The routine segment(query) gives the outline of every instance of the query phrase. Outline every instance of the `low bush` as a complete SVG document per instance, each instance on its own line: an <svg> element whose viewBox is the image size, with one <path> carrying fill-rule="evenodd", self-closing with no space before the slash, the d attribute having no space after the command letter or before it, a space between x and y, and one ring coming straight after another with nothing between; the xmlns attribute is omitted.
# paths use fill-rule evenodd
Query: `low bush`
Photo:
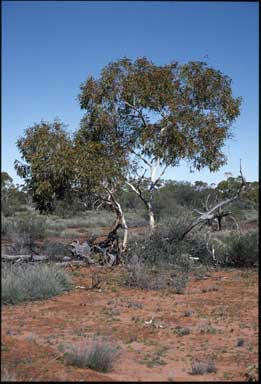
<svg viewBox="0 0 261 384"><path fill-rule="evenodd" d="M76 236L76 231L73 229L66 229L62 231L60 235L62 238L71 239L75 238Z"/></svg>
<svg viewBox="0 0 261 384"><path fill-rule="evenodd" d="M217 370L215 364L212 360L200 361L196 360L192 362L191 369L191 374L196 375L202 375L208 373L216 373Z"/></svg>
<svg viewBox="0 0 261 384"><path fill-rule="evenodd" d="M104 227L111 226L115 220L116 218L114 213L105 209L100 209L102 210L89 210L85 211L82 217L82 226L86 228L100 227ZM73 218L70 220L76 219L78 218Z"/></svg>
<svg viewBox="0 0 261 384"><path fill-rule="evenodd" d="M245 233L235 232L230 232L223 234L217 235L213 240L213 244L215 248L217 261L219 265L227 267L244 268L256 267L258 264L259 255L258 248L258 230L251 230Z"/></svg>
<svg viewBox="0 0 261 384"><path fill-rule="evenodd" d="M183 216L181 219L169 218L160 223L153 234L145 233L145 237L135 236L131 239L128 251L126 255L127 263L133 256L137 256L140 261L147 264L158 265L170 264L181 269L187 273L192 265L190 257L197 257L201 263L214 263L207 248L205 239L206 233L195 229L188 234L183 240L180 240L182 235L187 228L191 220L191 216Z"/></svg>
<svg viewBox="0 0 261 384"><path fill-rule="evenodd" d="M6 367L1 364L1 382L14 382L18 381L14 372L10 369Z"/></svg>
<svg viewBox="0 0 261 384"><path fill-rule="evenodd" d="M48 256L49 260L57 261L62 259L63 257L68 256L68 257L72 256L72 254L68 246L60 242L56 242L47 240L43 243L41 250L41 253L47 256Z"/></svg>
<svg viewBox="0 0 261 384"><path fill-rule="evenodd" d="M10 218L5 217L1 211L1 233L2 235L6 235L8 233L9 223L10 222Z"/></svg>
<svg viewBox="0 0 261 384"><path fill-rule="evenodd" d="M28 264L30 265L22 265L18 266L14 265L3 265L2 270L2 290L1 292L3 304L14 304L25 301L30 301L39 299L43 299L60 294L71 289L72 286L71 279L67 272L55 266L50 266L43 264L34 265Z"/></svg>
<svg viewBox="0 0 261 384"><path fill-rule="evenodd" d="M188 282L188 274L183 271L173 271L169 269L167 265L159 267L154 266L143 262L140 262L137 258L133 257L125 266L124 284L130 287L137 287L143 289L163 289L167 288L171 289L175 293L180 294L184 293L186 287Z"/></svg>
<svg viewBox="0 0 261 384"><path fill-rule="evenodd" d="M73 345L68 348L65 354L65 358L68 364L83 368L89 368L98 371L103 372L107 372L111 370L115 359L117 355L117 349L110 344L106 342L102 341L95 341L89 345L81 345L79 346Z"/></svg>
<svg viewBox="0 0 261 384"><path fill-rule="evenodd" d="M126 211L125 213L125 217L129 228L136 227L143 227L148 225L148 221L144 216L145 210L143 209L136 211Z"/></svg>
<svg viewBox="0 0 261 384"><path fill-rule="evenodd" d="M34 215L25 215L21 217L14 217L7 222L6 225L5 230L7 238L11 241L13 246L14 252L18 254L24 251L24 250L31 249L34 244L35 240L43 239L45 237L46 227L46 218Z"/></svg>

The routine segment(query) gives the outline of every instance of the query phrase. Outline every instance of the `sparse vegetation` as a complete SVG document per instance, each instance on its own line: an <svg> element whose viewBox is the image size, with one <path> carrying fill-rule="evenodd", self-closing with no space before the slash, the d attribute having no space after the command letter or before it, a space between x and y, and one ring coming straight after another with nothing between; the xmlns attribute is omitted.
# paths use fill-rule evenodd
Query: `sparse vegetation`
<svg viewBox="0 0 261 384"><path fill-rule="evenodd" d="M16 376L14 372L10 369L1 364L1 382L14 382L18 381Z"/></svg>
<svg viewBox="0 0 261 384"><path fill-rule="evenodd" d="M194 360L191 365L191 374L196 375L203 375L209 373L216 373L217 371L215 364L212 360L208 360L204 361Z"/></svg>
<svg viewBox="0 0 261 384"><path fill-rule="evenodd" d="M177 335L182 336L189 335L190 333L190 329L186 327L177 326L174 331Z"/></svg>
<svg viewBox="0 0 261 384"><path fill-rule="evenodd" d="M107 342L103 341L93 341L91 344L75 345L68 347L64 355L67 363L78 367L85 368L90 368L97 371L103 372L107 372L111 370L114 362L117 356L117 348L113 346Z"/></svg>
<svg viewBox="0 0 261 384"><path fill-rule="evenodd" d="M125 267L125 276L124 283L128 286L133 287L137 287L143 289L161 289L168 288L179 294L184 293L188 280L188 274L183 271L173 272L170 270L168 270L166 265L159 268L144 262L140 262L137 258L133 257L130 261Z"/></svg>
<svg viewBox="0 0 261 384"><path fill-rule="evenodd" d="M66 256L71 258L72 254L68 246L62 243L57 241L53 241L45 240L41 248L42 254L48 256L48 259L52 261L58 261L62 259Z"/></svg>
<svg viewBox="0 0 261 384"><path fill-rule="evenodd" d="M26 214L26 215L22 217L20 216L11 217L5 225L5 233L7 238L12 242L12 246L13 250L16 254L26 251L31 250L34 245L35 240L43 239L45 237L46 225L46 219L37 215Z"/></svg>
<svg viewBox="0 0 261 384"><path fill-rule="evenodd" d="M257 267L258 265L259 254L258 249L258 229L254 229L244 233L234 232L222 233L216 236L213 241L216 251L216 257L219 265L226 267L245 268Z"/></svg>
<svg viewBox="0 0 261 384"><path fill-rule="evenodd" d="M40 299L45 299L52 296L58 295L69 290L72 286L71 280L68 274L63 270L53 266L39 264L37 265L27 265L23 266L15 265L4 265L2 268L2 290L1 292L3 304L14 304L25 301L30 301Z"/></svg>

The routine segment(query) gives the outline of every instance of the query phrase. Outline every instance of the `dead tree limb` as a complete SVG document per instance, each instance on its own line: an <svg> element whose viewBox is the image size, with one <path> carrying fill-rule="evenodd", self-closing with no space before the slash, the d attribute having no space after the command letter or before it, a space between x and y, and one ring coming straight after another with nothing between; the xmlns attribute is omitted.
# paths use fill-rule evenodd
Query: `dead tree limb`
<svg viewBox="0 0 261 384"><path fill-rule="evenodd" d="M221 218L232 214L229 211L223 212L221 210L222 207L236 200L240 197L241 193L246 187L247 184L242 172L241 163L241 158L240 161L240 171L241 183L239 188L236 194L232 197L222 201L218 203L213 207L209 210L208 207L209 194L206 201L206 207L207 211L203 212L197 211L200 215L185 231L180 238L180 240L183 240L186 235L194 228L200 224L212 222L215 219L217 219L220 226L220 222Z"/></svg>

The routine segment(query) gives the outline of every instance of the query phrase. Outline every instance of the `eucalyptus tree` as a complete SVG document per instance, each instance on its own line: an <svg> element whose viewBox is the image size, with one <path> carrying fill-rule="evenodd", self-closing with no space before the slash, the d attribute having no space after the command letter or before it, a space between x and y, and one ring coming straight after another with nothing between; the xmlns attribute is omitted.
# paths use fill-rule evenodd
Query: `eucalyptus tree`
<svg viewBox="0 0 261 384"><path fill-rule="evenodd" d="M63 124L58 120L51 123L43 121L27 129L17 142L17 146L21 154L23 162L15 161L15 167L19 176L23 178L28 189L32 194L34 202L41 213L50 213L54 211L56 201L64 199L66 195L71 194L82 196L95 195L99 205L105 204L111 207L116 213L116 222L111 232L115 232L119 227L123 227L124 233L123 248L126 248L128 228L120 205L115 196L123 174L126 161L124 152L114 154L115 146L104 145L101 140L97 140L97 129L93 137L91 123L86 120L82 126L70 137ZM86 131L86 123L89 129Z"/></svg>
<svg viewBox="0 0 261 384"><path fill-rule="evenodd" d="M153 207L153 198L154 192L168 167L174 167L179 165L181 160L186 160L191 169L200 169L207 167L212 171L218 170L226 161L225 155L222 151L225 141L230 137L232 123L239 114L241 99L233 97L230 78L203 62L189 62L185 64L181 64L175 61L164 65L156 65L145 57L134 60L126 58L110 63L102 69L100 77L96 79L90 75L82 85L79 97L80 106L87 112L83 120L92 121L93 134L97 142L101 141L104 145L110 145L116 151L127 151L129 155L129 173L125 180L127 184L142 200L148 210L151 230L155 228L155 223ZM146 192L140 187L144 180L148 181ZM107 128L110 121L110 129Z"/></svg>
<svg viewBox="0 0 261 384"><path fill-rule="evenodd" d="M104 205L109 207L116 213L116 220L110 234L116 234L118 228L123 228L124 232L124 236L121 250L123 251L127 248L128 228L122 208L117 196L121 190L124 181L126 176L126 171L128 167L128 162L126 150L117 145L117 140L108 142L103 138L104 126L107 132L111 131L111 138L113 137L114 121L107 115L97 110L95 113L95 120L91 116L87 116L83 119L79 130L75 132L74 139L74 150L75 154L74 163L74 172L76 179L76 185L79 191L84 191L88 190L97 197L95 207L98 208Z"/></svg>
<svg viewBox="0 0 261 384"><path fill-rule="evenodd" d="M22 136L17 141L17 146L21 155L22 161L15 160L15 168L19 176L23 178L28 191L32 196L33 202L36 203L36 207L42 213L52 213L55 207L55 200L63 198L65 194L72 187L73 173L71 160L73 152L73 146L69 135L66 131L64 124L57 119L52 123L43 121L36 123L31 127L27 128Z"/></svg>

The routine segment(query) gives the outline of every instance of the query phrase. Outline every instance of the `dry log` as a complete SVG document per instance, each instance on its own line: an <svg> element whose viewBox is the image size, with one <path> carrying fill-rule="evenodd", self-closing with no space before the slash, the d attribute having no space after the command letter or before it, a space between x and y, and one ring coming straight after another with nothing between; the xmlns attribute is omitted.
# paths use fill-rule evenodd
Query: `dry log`
<svg viewBox="0 0 261 384"><path fill-rule="evenodd" d="M74 266L85 266L87 265L86 262L82 261L78 261L74 260L73 261L67 262L56 262L55 265L64 267L71 266L71 265Z"/></svg>
<svg viewBox="0 0 261 384"><path fill-rule="evenodd" d="M72 247L72 253L74 256L84 258L89 264L93 264L95 263L94 260L91 259L90 255L91 249L90 245L86 242L85 242L82 244L80 244L78 240L73 242L69 245Z"/></svg>
<svg viewBox="0 0 261 384"><path fill-rule="evenodd" d="M14 261L14 262L18 260L19 259L24 260L22 261L27 261L33 258L32 257L31 255L3 255L1 256L2 260L10 261Z"/></svg>
<svg viewBox="0 0 261 384"><path fill-rule="evenodd" d="M12 261L16 262L17 260L26 261L34 261L38 262L42 261L46 261L48 260L48 256L42 255L6 255L2 255L2 260L11 261Z"/></svg>
<svg viewBox="0 0 261 384"><path fill-rule="evenodd" d="M49 260L48 256L34 255L32 258L33 261L39 262L43 261L47 261Z"/></svg>

